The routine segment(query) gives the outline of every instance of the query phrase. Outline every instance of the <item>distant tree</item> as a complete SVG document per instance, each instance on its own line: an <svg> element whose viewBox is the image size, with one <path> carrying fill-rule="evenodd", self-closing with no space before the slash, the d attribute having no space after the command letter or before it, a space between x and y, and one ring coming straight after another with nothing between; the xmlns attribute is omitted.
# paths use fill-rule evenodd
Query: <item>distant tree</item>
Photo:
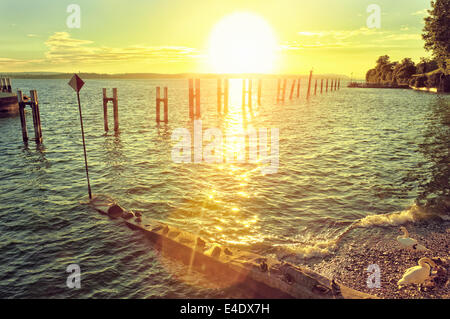
<svg viewBox="0 0 450 319"><path fill-rule="evenodd" d="M375 68L368 70L366 74L366 82L371 83L377 83L377 72Z"/></svg>
<svg viewBox="0 0 450 319"><path fill-rule="evenodd" d="M446 74L450 74L450 0L438 0L434 1L431 1L432 10L428 10L429 16L424 18L425 22L422 37L425 42L425 49L432 52L439 66Z"/></svg>
<svg viewBox="0 0 450 319"><path fill-rule="evenodd" d="M403 60L394 67L393 74L393 81L394 81L398 84L407 84L409 81L412 75L416 73L416 68L415 63L410 59L412 58L404 58Z"/></svg>
<svg viewBox="0 0 450 319"><path fill-rule="evenodd" d="M428 72L433 71L439 68L439 67L436 60L429 58L421 57L419 62L416 67L418 67L417 68L416 72L419 74L427 73Z"/></svg>

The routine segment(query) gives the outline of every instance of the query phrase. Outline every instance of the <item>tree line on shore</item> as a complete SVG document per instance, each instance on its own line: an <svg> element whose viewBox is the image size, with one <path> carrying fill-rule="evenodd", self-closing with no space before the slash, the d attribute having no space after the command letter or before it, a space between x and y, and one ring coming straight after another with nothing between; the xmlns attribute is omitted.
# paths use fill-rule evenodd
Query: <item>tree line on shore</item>
<svg viewBox="0 0 450 319"><path fill-rule="evenodd" d="M450 0L437 0L431 2L432 9L428 11L428 16L424 18L425 24L423 31L422 37L425 42L424 48L432 53L432 58L421 58L419 63L415 64L411 58L404 58L401 62L391 61L388 55L381 56L377 59L375 68L368 70L366 74L366 82L372 84L383 86L396 87L409 86L435 88L442 92L450 92Z"/></svg>

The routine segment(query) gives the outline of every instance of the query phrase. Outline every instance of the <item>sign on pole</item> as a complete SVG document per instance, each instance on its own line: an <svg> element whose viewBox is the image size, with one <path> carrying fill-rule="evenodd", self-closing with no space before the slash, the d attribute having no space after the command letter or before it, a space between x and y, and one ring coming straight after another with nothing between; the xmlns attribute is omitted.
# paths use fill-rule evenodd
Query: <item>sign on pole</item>
<svg viewBox="0 0 450 319"><path fill-rule="evenodd" d="M74 75L68 83L74 90L77 94L78 105L79 109L81 128L82 137L84 153L85 165L86 174L88 186L89 199L92 199L92 194L90 184L88 169L87 156L85 142L84 130L83 125L83 121L81 107L79 92L83 86L84 82L78 75L74 74Z"/></svg>

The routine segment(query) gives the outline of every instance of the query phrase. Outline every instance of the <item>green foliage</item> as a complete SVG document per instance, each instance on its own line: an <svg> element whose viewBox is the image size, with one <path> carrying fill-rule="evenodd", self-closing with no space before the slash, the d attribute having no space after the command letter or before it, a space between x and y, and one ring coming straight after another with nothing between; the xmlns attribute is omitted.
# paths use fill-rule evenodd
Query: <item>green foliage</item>
<svg viewBox="0 0 450 319"><path fill-rule="evenodd" d="M385 55L379 57L376 62L377 63L375 68L369 70L366 74L366 81L370 83L375 83L387 85L407 85L412 75L416 73L416 68L414 62L410 58L406 58L400 62L391 62L389 56Z"/></svg>
<svg viewBox="0 0 450 319"><path fill-rule="evenodd" d="M449 74L450 66L449 64L450 60L450 0L435 0L437 1L431 1L432 10L428 10L429 16L424 18L425 22L422 37L425 42L425 50L432 51L433 55L437 62L439 67L444 70L445 74Z"/></svg>
<svg viewBox="0 0 450 319"><path fill-rule="evenodd" d="M420 74L427 73L434 70L438 69L439 67L436 60L430 58L426 58L422 57L417 65L417 73Z"/></svg>

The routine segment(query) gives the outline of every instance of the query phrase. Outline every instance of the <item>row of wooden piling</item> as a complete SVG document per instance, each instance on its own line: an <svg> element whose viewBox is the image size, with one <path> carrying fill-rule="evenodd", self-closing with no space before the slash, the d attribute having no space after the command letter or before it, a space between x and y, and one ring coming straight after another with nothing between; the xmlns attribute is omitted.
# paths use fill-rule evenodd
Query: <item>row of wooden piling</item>
<svg viewBox="0 0 450 319"><path fill-rule="evenodd" d="M11 79L9 78L0 78L0 92L3 92L12 93Z"/></svg>
<svg viewBox="0 0 450 319"><path fill-rule="evenodd" d="M38 144L42 142L42 136L40 116L38 99L36 90L30 90L30 97L25 97L19 89L17 96L18 96L19 110L21 120L22 132L24 142L28 142L28 136L25 113L25 108L27 105L31 107L35 134L35 140ZM201 92L200 85L200 79L188 79L189 91L189 119L197 119L201 117L200 96ZM119 132L119 122L118 97L117 88L112 88L112 97L107 97L107 89L103 87L103 100L104 130L109 131L108 120L108 103L112 102L113 109L114 127L115 132ZM217 110L218 114L227 114L229 105L229 79L217 79ZM163 121L168 124L168 88L164 86L164 96L161 98L161 87L156 87L156 123L161 122L161 103L163 103L164 113ZM251 114L253 102L252 99L253 79L243 79L242 88L242 108L244 117L248 109ZM324 83L326 92L340 89L340 79L331 79L331 83L329 86L329 79L321 79L320 88L320 93L324 93ZM277 103L281 102L285 102L287 79L278 79L277 92ZM295 89L297 98L300 97L301 80L299 78L292 81L290 90L289 99L293 100ZM1 78L1 90L5 92L11 92L11 82L9 78ZM261 106L262 80L258 78L257 83L257 104ZM311 94L312 76L312 70L308 78L307 99L309 99ZM317 95L318 87L318 82L316 78L314 86L314 95Z"/></svg>
<svg viewBox="0 0 450 319"><path fill-rule="evenodd" d="M201 118L200 96L201 94L200 79L188 79L189 105L189 119L196 119ZM217 79L217 110L218 114L227 114L229 105L228 103L229 95L229 79ZM113 97L109 99L106 95L106 89L103 88L104 127L107 132L108 130L107 105L109 101L113 101L114 123L114 130L118 131L119 127L117 93L117 88L113 88ZM161 122L161 101L164 106L164 116L163 121L168 124L168 88L164 86L164 96L161 98L161 87L156 87L156 117L155 119L157 123ZM243 79L242 88L242 109L245 115L246 107L252 113L252 99L253 79ZM277 102L284 102L285 98L286 86L287 80L278 79L277 96ZM300 96L300 77L292 82L289 99L292 100L296 86L297 89L296 94L298 99ZM258 78L257 93L257 104L261 106L262 80ZM340 80L335 80L331 79L331 83L330 90L335 90L340 88ZM307 100L310 96L312 72L311 70L308 83ZM321 79L320 93L323 92L324 79ZM315 81L314 94L317 95L317 78ZM326 92L328 92L329 84L329 79L326 79Z"/></svg>
<svg viewBox="0 0 450 319"><path fill-rule="evenodd" d="M287 79L278 79L277 90L277 97L276 99L277 103L284 103L285 101L287 83ZM299 78L297 79L293 79L291 83L291 87L289 96L289 100L293 100L295 89L296 87L296 97L300 98L301 79ZM329 80L327 77L326 82L325 92L331 91L335 91L340 89L340 79L331 79L331 85L329 85ZM312 70L310 73L308 80L308 85L307 90L306 99L309 99L311 95L312 85ZM320 81L320 95L324 92L324 80L323 77ZM318 79L315 79L314 88L314 95L317 95L318 91Z"/></svg>

